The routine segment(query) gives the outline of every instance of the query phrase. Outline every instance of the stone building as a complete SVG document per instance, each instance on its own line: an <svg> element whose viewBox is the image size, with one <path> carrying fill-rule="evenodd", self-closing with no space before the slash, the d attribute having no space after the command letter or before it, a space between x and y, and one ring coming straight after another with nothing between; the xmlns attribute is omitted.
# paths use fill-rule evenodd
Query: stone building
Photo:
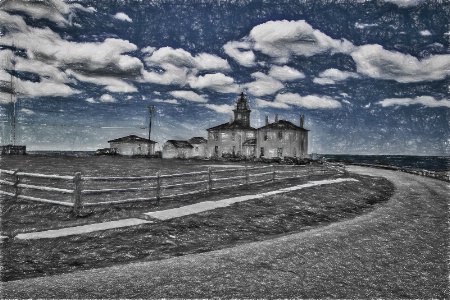
<svg viewBox="0 0 450 300"><path fill-rule="evenodd" d="M206 158L206 144L207 140L202 137L194 137L186 141L184 140L169 140L164 144L162 152L162 158L191 158L195 157L200 158Z"/></svg>
<svg viewBox="0 0 450 300"><path fill-rule="evenodd" d="M110 144L110 148L102 149L97 150L101 154L102 150L107 154L112 154L127 155L131 156L136 155L140 156L141 155L145 156L150 155L155 155L155 146L156 142L151 140L134 135L130 135L128 136L108 141ZM111 153L107 153L106 149L112 152Z"/></svg>
<svg viewBox="0 0 450 300"><path fill-rule="evenodd" d="M284 120L279 120L277 115L274 122L270 124L267 116L265 126L256 129L250 126L250 115L251 111L249 107L247 98L245 94L241 93L236 103L236 109L233 110L235 120L207 129L208 133L207 149L206 153L207 157L217 157L238 156L250 158L254 157L269 158L280 157L278 158L291 157L303 158L307 156L308 148L308 130L303 127L304 121L304 117L300 115L299 125L296 125L291 122Z"/></svg>
<svg viewBox="0 0 450 300"><path fill-rule="evenodd" d="M208 133L207 154L208 157L220 157L229 155L236 156L240 156L253 157L255 154L255 149L253 141L256 137L256 129L250 126L250 115L251 111L248 105L247 97L242 92L236 104L236 109L233 110L234 114L234 120L211 128L207 129Z"/></svg>

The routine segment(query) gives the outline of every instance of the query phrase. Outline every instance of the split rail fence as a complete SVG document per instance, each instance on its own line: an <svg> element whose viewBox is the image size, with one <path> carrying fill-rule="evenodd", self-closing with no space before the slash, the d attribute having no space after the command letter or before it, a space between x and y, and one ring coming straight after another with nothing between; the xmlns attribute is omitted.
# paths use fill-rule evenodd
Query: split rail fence
<svg viewBox="0 0 450 300"><path fill-rule="evenodd" d="M305 177L309 178L315 175L345 173L345 166L336 164L326 164L319 166L295 166L281 165L277 166L247 167L214 170L210 168L206 171L164 175L159 173L152 176L116 177L105 177L83 176L79 171L72 176L50 175L0 169L0 194L9 196L18 199L58 205L72 207L74 213L78 214L83 207L97 206L144 201L159 201L163 198L172 198L178 196L183 196L246 185L258 184L271 181ZM50 199L46 197L57 194L58 200ZM32 190L33 196L29 195Z"/></svg>

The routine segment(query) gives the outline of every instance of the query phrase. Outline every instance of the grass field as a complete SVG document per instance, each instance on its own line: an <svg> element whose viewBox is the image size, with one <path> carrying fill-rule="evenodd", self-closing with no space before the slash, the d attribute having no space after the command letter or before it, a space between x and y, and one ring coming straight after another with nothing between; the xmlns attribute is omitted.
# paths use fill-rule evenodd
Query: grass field
<svg viewBox="0 0 450 300"><path fill-rule="evenodd" d="M132 227L48 240L33 240L29 241L10 239L2 243L2 282L24 278L44 276L138 261L159 260L187 254L204 252L233 246L237 244L273 238L277 236L301 231L351 217L368 211L390 198L394 188L388 181L378 178L353 175L360 182L350 182L312 188L235 204L229 207L180 218ZM307 179L291 179L247 188L243 187L214 193L173 199L162 202L159 208L153 203L127 204L100 208L85 213L84 217L73 217L66 208L20 201L14 202L10 199L2 198L2 234L13 236L19 232L34 231L139 216L144 212L170 208L202 201L210 201L259 192L273 190L302 183ZM142 160L128 158L111 165L110 158L100 157L98 162L83 166L83 172L108 172L107 167L123 168L124 173L131 172L122 166L127 165L136 173L143 174L159 168L163 168L163 164L175 164L173 172L198 169L212 164L206 161L199 164L187 161L162 161L160 166L150 160ZM60 157L50 169L59 175L69 164L73 168L95 158L70 159L67 165ZM39 173L48 170L48 161L33 165ZM324 180L324 176L319 175L310 180Z"/></svg>

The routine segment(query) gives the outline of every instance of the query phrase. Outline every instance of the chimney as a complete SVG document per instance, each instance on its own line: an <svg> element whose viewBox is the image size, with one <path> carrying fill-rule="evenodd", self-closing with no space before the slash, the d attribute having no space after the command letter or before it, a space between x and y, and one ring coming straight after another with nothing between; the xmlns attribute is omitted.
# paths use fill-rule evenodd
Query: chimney
<svg viewBox="0 0 450 300"><path fill-rule="evenodd" d="M268 125L269 123L269 116L266 115L265 118L265 125Z"/></svg>
<svg viewBox="0 0 450 300"><path fill-rule="evenodd" d="M278 121L278 114L275 114L275 121L273 122L277 123Z"/></svg>
<svg viewBox="0 0 450 300"><path fill-rule="evenodd" d="M300 115L300 126L299 124L300 128L304 128L304 115Z"/></svg>

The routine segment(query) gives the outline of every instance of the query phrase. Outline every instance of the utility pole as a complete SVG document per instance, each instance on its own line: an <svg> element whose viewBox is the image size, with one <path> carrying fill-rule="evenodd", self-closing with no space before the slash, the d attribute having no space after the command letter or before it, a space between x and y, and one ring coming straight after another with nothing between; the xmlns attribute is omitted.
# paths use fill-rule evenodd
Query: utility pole
<svg viewBox="0 0 450 300"><path fill-rule="evenodd" d="M149 132L148 137L149 141L151 139L151 135L152 121L152 117L154 109L154 106L152 105L148 107L149 109Z"/></svg>

